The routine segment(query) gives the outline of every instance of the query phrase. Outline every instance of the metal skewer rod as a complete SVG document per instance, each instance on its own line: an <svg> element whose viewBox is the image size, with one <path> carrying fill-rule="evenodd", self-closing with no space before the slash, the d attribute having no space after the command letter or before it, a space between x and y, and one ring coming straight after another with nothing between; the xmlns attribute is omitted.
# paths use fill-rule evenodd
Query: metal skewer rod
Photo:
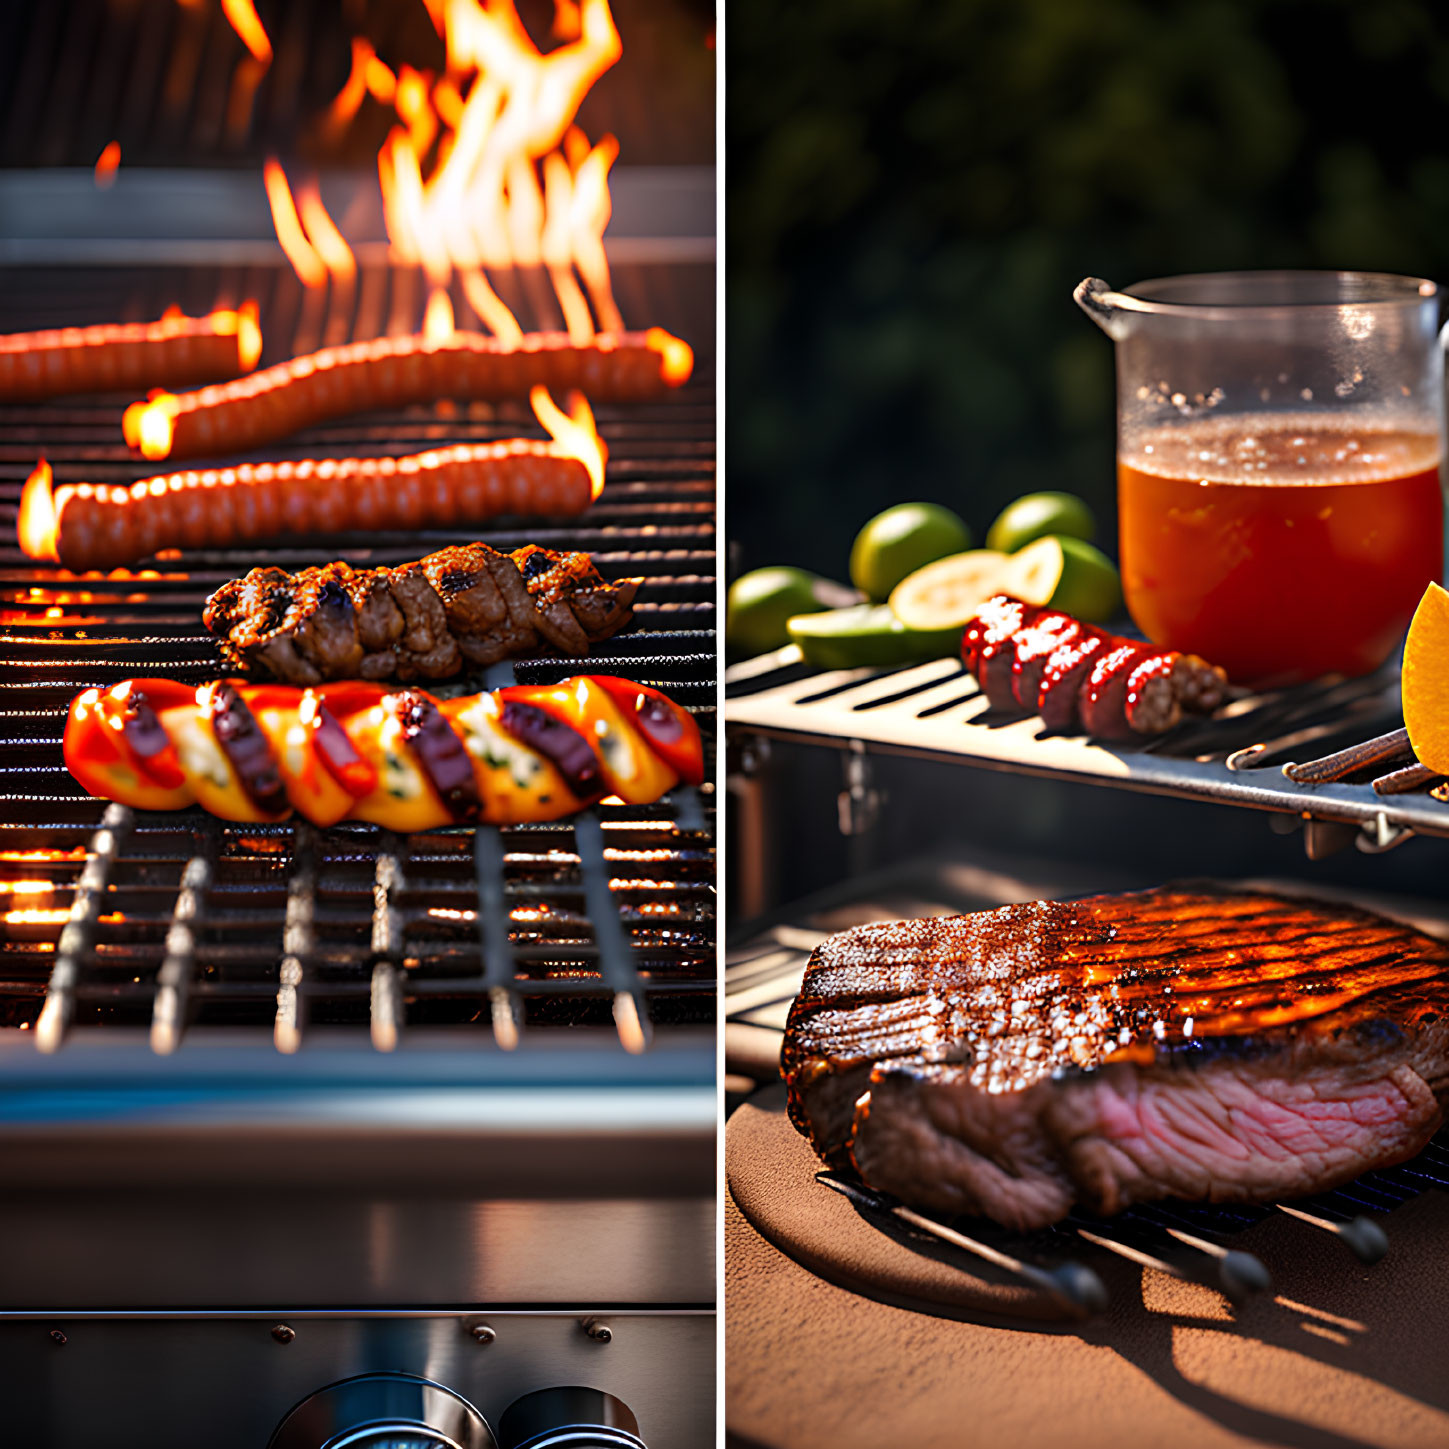
<svg viewBox="0 0 1449 1449"><path fill-rule="evenodd" d="M1274 1205L1279 1211L1342 1239L1361 1261L1369 1265L1380 1261L1389 1251L1389 1241L1382 1227L1371 1219L1361 1215L1346 1223L1339 1223L1281 1203Z"/></svg>
<svg viewBox="0 0 1449 1449"><path fill-rule="evenodd" d="M1282 771L1289 779L1302 784L1316 784L1333 782L1357 771L1386 763L1412 752L1407 730L1400 729L1315 760L1285 764Z"/></svg>
<svg viewBox="0 0 1449 1449"><path fill-rule="evenodd" d="M963 1234L863 1186L848 1182L829 1172L819 1172L816 1179L859 1205L891 1215L927 1233L984 1261L1013 1274L1042 1289L1083 1317L1104 1311L1109 1301L1107 1291L1096 1274L1085 1265L1070 1263L1055 1269L1041 1268Z"/></svg>

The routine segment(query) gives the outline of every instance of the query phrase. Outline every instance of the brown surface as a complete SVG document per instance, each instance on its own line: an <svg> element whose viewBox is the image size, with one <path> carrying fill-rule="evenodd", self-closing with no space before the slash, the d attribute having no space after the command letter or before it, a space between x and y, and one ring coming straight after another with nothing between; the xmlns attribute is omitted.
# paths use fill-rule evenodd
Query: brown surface
<svg viewBox="0 0 1449 1449"><path fill-rule="evenodd" d="M1386 1220L1393 1246L1386 1261L1364 1269L1332 1238L1277 1215L1239 1237L1238 1246L1259 1254L1274 1272L1277 1294L1236 1311L1211 1289L1095 1259L1114 1298L1110 1314L1081 1330L1048 1332L992 1327L902 1309L849 1291L806 1271L754 1231L731 1196L726 1197L727 1416L735 1441L771 1449L878 1449L882 1444L941 1449L972 1445L1203 1449L1248 1443L1335 1449L1449 1446L1449 1197L1429 1192Z"/></svg>
<svg viewBox="0 0 1449 1449"><path fill-rule="evenodd" d="M888 1299L922 1299L953 1315L1055 1321L1067 1316L1051 1296L1026 1287L982 1263L978 1274L962 1268L962 1254L924 1242L903 1226L898 1239L865 1220L846 1198L814 1181L822 1164L785 1115L783 1088L757 1095L732 1115L726 1129L726 1175L730 1194L752 1227L809 1269L844 1287Z"/></svg>

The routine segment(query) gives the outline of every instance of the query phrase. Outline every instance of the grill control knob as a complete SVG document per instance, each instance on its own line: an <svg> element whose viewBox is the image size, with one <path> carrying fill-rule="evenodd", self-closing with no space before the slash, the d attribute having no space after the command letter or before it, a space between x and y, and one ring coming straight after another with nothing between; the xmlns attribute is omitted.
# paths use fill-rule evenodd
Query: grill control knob
<svg viewBox="0 0 1449 1449"><path fill-rule="evenodd" d="M622 1401L600 1390L578 1386L551 1388L531 1393L513 1402L499 1420L499 1449L646 1449L633 1414Z"/></svg>
<svg viewBox="0 0 1449 1449"><path fill-rule="evenodd" d="M292 1409L273 1434L268 1449L497 1449L497 1442L488 1425L471 1405L448 1389L424 1379L400 1373L373 1373L341 1381L318 1391Z"/></svg>

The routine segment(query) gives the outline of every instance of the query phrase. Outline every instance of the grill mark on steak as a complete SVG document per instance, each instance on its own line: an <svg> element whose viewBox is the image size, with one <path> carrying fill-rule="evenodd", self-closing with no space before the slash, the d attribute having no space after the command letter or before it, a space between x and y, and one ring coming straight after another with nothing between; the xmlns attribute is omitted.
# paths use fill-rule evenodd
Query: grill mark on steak
<svg viewBox="0 0 1449 1449"><path fill-rule="evenodd" d="M865 927L833 937L817 949L790 1017L782 1059L793 1121L829 1162L854 1164L869 1183L906 1199L955 1211L984 1212L1016 1227L1044 1226L1080 1202L1100 1212L1167 1195L1255 1201L1316 1191L1413 1155L1443 1120L1439 1099L1449 1096L1449 946L1363 911L1203 886L1187 887Z"/></svg>
<svg viewBox="0 0 1449 1449"><path fill-rule="evenodd" d="M480 543L446 548L418 562L394 568L355 570L340 561L290 574L273 567L257 569L215 591L202 613L230 667L304 686L344 678L443 679L460 672L464 659L479 666L533 654L547 645L576 658L629 624L640 579L605 582L585 552L560 553L530 545L509 555Z"/></svg>

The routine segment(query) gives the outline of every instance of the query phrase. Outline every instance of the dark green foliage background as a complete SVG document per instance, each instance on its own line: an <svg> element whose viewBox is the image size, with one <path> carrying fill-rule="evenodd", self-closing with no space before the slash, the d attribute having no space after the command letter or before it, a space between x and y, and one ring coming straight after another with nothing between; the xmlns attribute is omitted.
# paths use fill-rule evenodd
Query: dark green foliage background
<svg viewBox="0 0 1449 1449"><path fill-rule="evenodd" d="M982 534L999 507L1021 492L1046 487L1078 491L1096 507L1114 551L1112 346L1070 301L1073 285L1090 273L1118 285L1184 271L1283 266L1381 269L1449 279L1449 7L1408 0L830 0L734 0L727 8L728 508L737 569L790 561L842 578L851 538L865 517L892 502L923 497L953 506Z"/></svg>

